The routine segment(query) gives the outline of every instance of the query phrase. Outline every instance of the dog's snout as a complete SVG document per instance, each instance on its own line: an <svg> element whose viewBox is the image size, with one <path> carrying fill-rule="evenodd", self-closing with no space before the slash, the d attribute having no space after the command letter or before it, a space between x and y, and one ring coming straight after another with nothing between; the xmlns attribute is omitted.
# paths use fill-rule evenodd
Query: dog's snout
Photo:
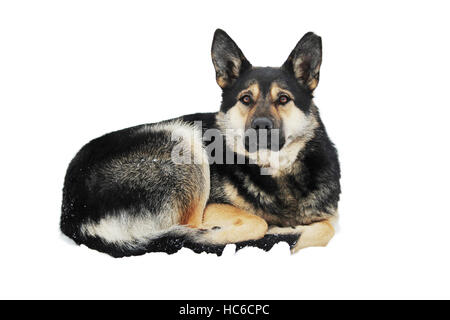
<svg viewBox="0 0 450 320"><path fill-rule="evenodd" d="M251 124L251 128L257 130L264 129L269 130L273 128L273 121L266 117L258 117L253 120Z"/></svg>

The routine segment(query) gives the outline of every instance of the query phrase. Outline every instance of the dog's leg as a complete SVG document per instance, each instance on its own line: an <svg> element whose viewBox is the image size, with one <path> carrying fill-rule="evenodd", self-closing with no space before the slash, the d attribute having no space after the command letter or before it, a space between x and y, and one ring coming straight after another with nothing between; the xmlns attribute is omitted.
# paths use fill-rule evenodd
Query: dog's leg
<svg viewBox="0 0 450 320"><path fill-rule="evenodd" d="M182 218L180 222L179 223L188 227L193 228L203 228L202 224L203 218L203 214L207 199L204 199L194 203L193 205L182 213Z"/></svg>
<svg viewBox="0 0 450 320"><path fill-rule="evenodd" d="M265 220L259 217L231 205L223 204L210 204L205 209L203 219L203 227L205 228L212 229L213 232L209 233L208 237L210 237L211 242L215 244L219 244L234 243L249 240L256 240L262 238L266 233L268 229L268 226Z"/></svg>
<svg viewBox="0 0 450 320"><path fill-rule="evenodd" d="M304 248L309 247L326 246L331 239L334 235L335 231L331 221L327 219L322 221L313 223L309 225L300 225L293 228L272 227L268 230L268 234L299 234L299 239L297 243L291 250L292 253L295 253Z"/></svg>

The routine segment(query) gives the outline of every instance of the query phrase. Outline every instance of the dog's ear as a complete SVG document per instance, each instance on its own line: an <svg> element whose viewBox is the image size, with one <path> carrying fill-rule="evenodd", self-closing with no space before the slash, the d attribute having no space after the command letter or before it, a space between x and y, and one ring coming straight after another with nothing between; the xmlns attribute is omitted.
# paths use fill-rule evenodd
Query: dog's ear
<svg viewBox="0 0 450 320"><path fill-rule="evenodd" d="M321 38L312 32L308 32L300 40L282 67L286 70L293 73L298 82L313 91L317 87L319 80L320 69L322 58L322 43Z"/></svg>
<svg viewBox="0 0 450 320"><path fill-rule="evenodd" d="M242 52L233 40L229 37L227 33L218 28L215 32L211 51L212 59L216 73L216 80L219 86L223 89L231 86L240 75L251 67L251 65L245 57Z"/></svg>

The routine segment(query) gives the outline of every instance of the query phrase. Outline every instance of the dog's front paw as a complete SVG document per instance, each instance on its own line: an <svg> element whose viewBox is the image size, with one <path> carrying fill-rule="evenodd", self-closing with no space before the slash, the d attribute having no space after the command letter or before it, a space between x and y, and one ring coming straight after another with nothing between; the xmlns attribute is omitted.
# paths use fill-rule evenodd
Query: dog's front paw
<svg viewBox="0 0 450 320"><path fill-rule="evenodd" d="M299 225L295 227L270 227L267 234L290 235L297 235L297 240L295 245L291 247L291 252L295 253L304 248L311 247L322 247L326 246L333 236L334 236L335 232L333 227L329 221L325 220L320 222L313 223L309 225Z"/></svg>

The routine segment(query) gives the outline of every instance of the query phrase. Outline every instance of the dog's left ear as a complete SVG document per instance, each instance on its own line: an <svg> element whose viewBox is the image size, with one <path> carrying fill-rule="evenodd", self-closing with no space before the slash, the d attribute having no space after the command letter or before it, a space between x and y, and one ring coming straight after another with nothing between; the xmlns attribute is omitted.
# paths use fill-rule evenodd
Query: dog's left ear
<svg viewBox="0 0 450 320"><path fill-rule="evenodd" d="M313 91L317 87L319 80L320 69L322 58L322 45L321 38L312 32L308 32L300 40L282 67L284 69L293 73L298 82Z"/></svg>
<svg viewBox="0 0 450 320"><path fill-rule="evenodd" d="M245 71L252 67L250 64L234 41L229 37L227 33L218 28L215 32L211 51L212 59L216 73L216 80L219 86L223 89L230 87L239 76Z"/></svg>

